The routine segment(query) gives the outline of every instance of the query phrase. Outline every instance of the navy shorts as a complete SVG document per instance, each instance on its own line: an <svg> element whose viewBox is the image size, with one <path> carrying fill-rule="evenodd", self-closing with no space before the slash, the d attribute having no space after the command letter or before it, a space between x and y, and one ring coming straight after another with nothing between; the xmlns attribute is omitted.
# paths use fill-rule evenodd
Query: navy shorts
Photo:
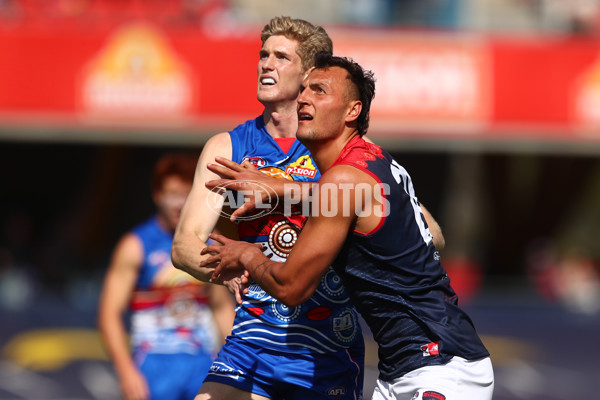
<svg viewBox="0 0 600 400"><path fill-rule="evenodd" d="M147 380L152 399L179 400L186 400L193 399L196 395L212 363L213 359L207 355L173 354L148 354L144 358L139 368Z"/></svg>
<svg viewBox="0 0 600 400"><path fill-rule="evenodd" d="M242 339L230 337L211 366L205 381L216 382L273 399L298 400L315 399L358 400L362 399L364 371L364 345L331 353L321 354L307 354L289 353L258 347Z"/></svg>

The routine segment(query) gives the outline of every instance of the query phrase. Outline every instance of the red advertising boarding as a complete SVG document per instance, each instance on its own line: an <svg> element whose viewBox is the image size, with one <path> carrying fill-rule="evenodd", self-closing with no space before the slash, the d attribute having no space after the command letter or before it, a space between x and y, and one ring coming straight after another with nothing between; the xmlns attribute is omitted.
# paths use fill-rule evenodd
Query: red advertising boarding
<svg viewBox="0 0 600 400"><path fill-rule="evenodd" d="M427 131L434 129L438 131L454 130L469 131L479 130L488 123L492 111L491 64L489 43L475 37L459 36L453 37L380 33L369 34L341 33L333 36L336 53L347 55L374 72L376 79L376 95L372 108L373 127L380 130L389 129L396 131L416 130Z"/></svg>
<svg viewBox="0 0 600 400"><path fill-rule="evenodd" d="M0 135L12 135L7 126L19 126L23 132L35 124L56 129L66 125L80 132L99 127L104 130L126 126L133 134L155 128L208 135L259 115L262 108L255 98L257 57L260 44L257 33L261 27L219 35L200 29L173 27L144 20L85 28L83 24L57 25L22 24L18 28L0 24ZM412 33L399 30L330 29L336 54L351 57L375 73L377 82L376 97L372 106L371 135L387 137L419 136L420 140L431 138L487 138L514 140L525 138L569 140L598 140L600 136L600 48L592 39L558 38L509 38L477 36L458 33Z"/></svg>

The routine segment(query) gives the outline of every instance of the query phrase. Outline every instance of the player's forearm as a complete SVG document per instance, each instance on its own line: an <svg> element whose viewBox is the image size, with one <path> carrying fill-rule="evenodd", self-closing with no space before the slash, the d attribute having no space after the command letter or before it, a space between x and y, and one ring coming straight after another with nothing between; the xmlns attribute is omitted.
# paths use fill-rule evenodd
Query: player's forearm
<svg viewBox="0 0 600 400"><path fill-rule="evenodd" d="M306 298L301 294L300 287L293 284L293 280L289 279L285 274L285 263L273 261L268 258L260 251L247 252L240 258L240 262L249 273L252 279L267 293L284 304L291 307L302 303Z"/></svg>
<svg viewBox="0 0 600 400"><path fill-rule="evenodd" d="M128 336L126 332L125 327L120 317L112 317L104 313L99 319L99 328L104 344L116 370L120 375L132 368L137 368L131 356L131 353L129 347Z"/></svg>
<svg viewBox="0 0 600 400"><path fill-rule="evenodd" d="M212 274L212 269L202 268L199 265L204 258L201 254L201 250L207 245L202 240L195 235L190 233L179 233L181 234L176 234L173 242L171 256L173 265L177 268L193 276L197 279L204 282L208 282Z"/></svg>

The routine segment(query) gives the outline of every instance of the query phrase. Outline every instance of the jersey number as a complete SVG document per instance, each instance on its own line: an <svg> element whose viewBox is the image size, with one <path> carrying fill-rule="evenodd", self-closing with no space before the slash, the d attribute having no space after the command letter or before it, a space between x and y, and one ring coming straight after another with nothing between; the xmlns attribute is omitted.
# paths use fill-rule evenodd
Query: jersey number
<svg viewBox="0 0 600 400"><path fill-rule="evenodd" d="M412 206L416 222L419 228L421 236L427 245L433 238L428 227L425 226L424 216L422 214L420 206L416 197L412 181L405 168L398 164L396 160L392 160L391 167L391 172L396 182L403 185L404 191L409 195L411 206Z"/></svg>

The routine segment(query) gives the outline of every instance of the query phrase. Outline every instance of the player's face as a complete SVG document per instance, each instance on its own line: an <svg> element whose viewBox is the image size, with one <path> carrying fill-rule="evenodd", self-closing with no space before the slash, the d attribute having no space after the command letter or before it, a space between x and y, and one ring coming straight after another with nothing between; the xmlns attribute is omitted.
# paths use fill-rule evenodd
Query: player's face
<svg viewBox="0 0 600 400"><path fill-rule="evenodd" d="M174 230L179 220L180 214L186 198L191 189L191 183L186 182L178 176L170 176L165 179L161 190L154 193L154 200L158 209L159 214L163 217L168 229Z"/></svg>
<svg viewBox="0 0 600 400"><path fill-rule="evenodd" d="M303 77L302 67L300 58L296 52L297 41L289 39L283 36L278 35L270 37L266 40L260 52L260 58L258 64L257 98L261 103L266 104L282 102L288 102L295 103Z"/></svg>
<svg viewBox="0 0 600 400"><path fill-rule="evenodd" d="M343 131L350 106L346 92L349 81L347 77L347 71L339 67L332 67L327 69L318 69L310 73L304 81L298 100L298 125L297 138L302 141L320 140L337 137Z"/></svg>

